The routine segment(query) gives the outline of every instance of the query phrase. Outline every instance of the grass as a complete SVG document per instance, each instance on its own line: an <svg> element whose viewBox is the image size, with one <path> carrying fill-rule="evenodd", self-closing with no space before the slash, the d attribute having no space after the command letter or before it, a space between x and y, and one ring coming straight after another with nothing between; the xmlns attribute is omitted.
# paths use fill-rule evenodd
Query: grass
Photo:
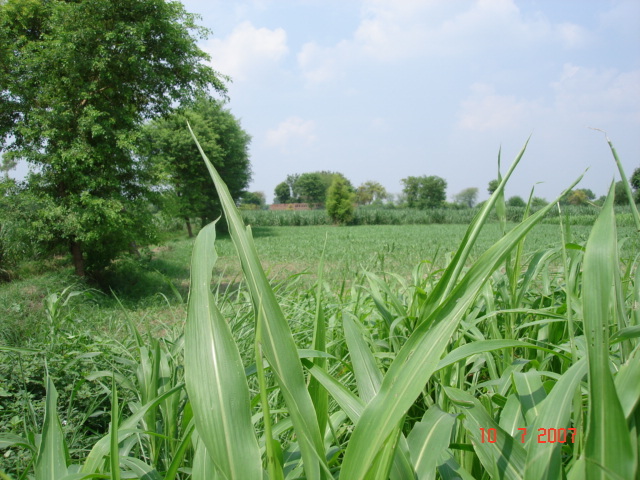
<svg viewBox="0 0 640 480"><path fill-rule="evenodd" d="M547 224L550 212L522 212L523 222L508 223L502 194L509 172L490 201L470 225L332 226L246 228L218 176L211 171L229 220L229 237L216 237L214 225L204 228L194 242L177 238L151 250L144 260L122 258L108 273L119 300L78 285L66 288L72 280L66 273L44 274L1 286L0 299L14 306L4 310L17 334L1 343L0 468L15 478L125 478L165 479L254 478L441 479L633 478L638 473L639 351L638 235L636 228L618 224L611 194L592 225ZM31 342L17 335L22 322L31 326Z"/></svg>

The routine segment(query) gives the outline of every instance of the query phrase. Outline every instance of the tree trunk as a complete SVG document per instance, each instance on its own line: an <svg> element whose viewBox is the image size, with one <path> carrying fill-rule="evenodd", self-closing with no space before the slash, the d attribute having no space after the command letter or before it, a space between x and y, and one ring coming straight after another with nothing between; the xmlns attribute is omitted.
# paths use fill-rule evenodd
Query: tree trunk
<svg viewBox="0 0 640 480"><path fill-rule="evenodd" d="M70 248L75 269L75 272L77 275L82 277L85 276L84 265L84 261L81 244L75 240L71 240L70 244Z"/></svg>
<svg viewBox="0 0 640 480"><path fill-rule="evenodd" d="M193 237L192 227L190 221L191 220L187 217L185 217L185 220L188 232L188 237L191 238Z"/></svg>

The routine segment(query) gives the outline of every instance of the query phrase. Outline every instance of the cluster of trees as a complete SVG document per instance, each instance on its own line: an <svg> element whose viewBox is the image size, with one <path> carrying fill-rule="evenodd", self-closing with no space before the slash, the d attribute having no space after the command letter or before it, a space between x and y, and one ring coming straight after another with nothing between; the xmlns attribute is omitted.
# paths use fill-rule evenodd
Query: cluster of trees
<svg viewBox="0 0 640 480"><path fill-rule="evenodd" d="M328 190L336 177L339 177L343 179L350 191L355 191L350 181L345 178L343 174L335 172L321 171L299 174L291 174L286 177L286 180L278 184L275 188L275 198L274 202L283 204L292 203L316 203L323 204L326 202Z"/></svg>
<svg viewBox="0 0 640 480"><path fill-rule="evenodd" d="M233 195L241 197L251 177L247 151L249 137L223 105L203 92L225 93L225 78L206 65L209 56L196 45L199 38L206 38L208 31L196 25L194 15L187 13L181 3L152 0L88 0L41 2L29 0L7 0L0 2L0 146L5 172L19 161L26 161L33 167L24 185L5 179L0 190L0 261L17 246L16 234L47 249L69 248L77 275L99 272L120 252L152 240L155 232L152 211L160 205L183 218L200 217L204 222L218 215L215 194L184 123L189 120L210 158L224 174Z"/></svg>

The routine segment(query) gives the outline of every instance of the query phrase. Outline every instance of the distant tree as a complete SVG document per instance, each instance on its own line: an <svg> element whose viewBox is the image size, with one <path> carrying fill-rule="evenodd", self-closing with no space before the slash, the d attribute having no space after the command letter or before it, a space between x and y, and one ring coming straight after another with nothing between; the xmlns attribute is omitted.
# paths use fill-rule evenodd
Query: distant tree
<svg viewBox="0 0 640 480"><path fill-rule="evenodd" d="M640 203L640 167L636 169L635 169L631 177L630 182L631 186L634 191L635 195L635 201L636 203Z"/></svg>
<svg viewBox="0 0 640 480"><path fill-rule="evenodd" d="M401 180L404 185L403 192L406 196L406 203L409 208L416 208L423 209L440 207L444 204L446 197L446 190L447 182L443 179L437 176L425 176L415 177L411 176Z"/></svg>
<svg viewBox="0 0 640 480"><path fill-rule="evenodd" d="M206 37L207 31L196 26L194 16L187 13L181 3L150 0L85 0L63 1L6 0L0 3L0 149L9 151L11 160L23 159L35 167L28 179L30 191L55 209L33 211L33 236L70 249L76 274L83 276L86 271L100 272L120 251L129 249L133 241L151 241L154 225L148 208L150 193L147 171L134 157L139 127L146 119L170 112L175 104L192 100L195 92L205 89L225 90L222 79L203 62L209 58L197 45L198 38Z"/></svg>
<svg viewBox="0 0 640 480"><path fill-rule="evenodd" d="M472 187L463 190L454 196L454 202L469 208L473 207L477 200L478 192L478 188Z"/></svg>
<svg viewBox="0 0 640 480"><path fill-rule="evenodd" d="M519 196L512 196L507 200L506 205L512 207L524 207L526 206L526 202Z"/></svg>
<svg viewBox="0 0 640 480"><path fill-rule="evenodd" d="M250 137L242 128L239 122L224 105L222 102L203 95L190 107L174 113L164 118L152 121L145 127L141 150L144 157L154 164L160 181L172 195L164 195L171 200L165 203L165 207L178 217L184 219L190 236L192 236L190 218L199 217L203 225L220 216L222 211L218 196L212 188L210 175L186 126L187 120L196 135L201 146L227 185L232 196L236 201L244 194L251 177L251 171L248 150Z"/></svg>
<svg viewBox="0 0 640 480"><path fill-rule="evenodd" d="M499 186L499 182L497 179L493 179L488 183L488 187L487 190L490 195L492 195L498 187Z"/></svg>
<svg viewBox="0 0 640 480"><path fill-rule="evenodd" d="M571 205L585 205L588 203L588 199L587 195L585 191L580 189L578 189L571 192L567 197L567 203Z"/></svg>
<svg viewBox="0 0 640 480"><path fill-rule="evenodd" d="M325 203L328 190L333 181L337 176L344 180L347 187L351 192L356 192L350 181L342 174L338 172L322 171L317 171L300 174L291 174L287 176L285 181L277 185L275 193L276 200L280 203Z"/></svg>
<svg viewBox="0 0 640 480"><path fill-rule="evenodd" d="M339 224L347 224L352 220L354 212L354 207L355 195L352 191L345 178L341 176L335 176L333 181L327 193L326 209L328 214L334 223Z"/></svg>
<svg viewBox="0 0 640 480"><path fill-rule="evenodd" d="M302 202L309 203L324 203L326 198L327 190L326 185L319 173L303 173L296 179L294 186L294 195L299 198Z"/></svg>
<svg viewBox="0 0 640 480"><path fill-rule="evenodd" d="M290 185L286 181L278 184L274 190L275 196L274 203L285 204L290 203L292 198Z"/></svg>
<svg viewBox="0 0 640 480"><path fill-rule="evenodd" d="M297 181L301 174L291 174L287 176L285 182L289 187L290 193L289 201L283 203L297 203L302 201L297 195L295 185Z"/></svg>
<svg viewBox="0 0 640 480"><path fill-rule="evenodd" d="M257 209L261 208L266 205L266 201L265 196L263 192L258 191L256 192L245 192L240 199L240 206L243 208Z"/></svg>
<svg viewBox="0 0 640 480"><path fill-rule="evenodd" d="M548 203L544 198L538 197L533 197L532 200L531 205L532 203L532 207L543 207L547 205L548 205Z"/></svg>
<svg viewBox="0 0 640 480"><path fill-rule="evenodd" d="M614 196L615 194L614 201L614 205L628 205L629 201L625 187L623 181L618 181L615 185Z"/></svg>
<svg viewBox="0 0 640 480"><path fill-rule="evenodd" d="M373 181L366 181L356 189L356 202L361 205L367 205L373 203L379 203L388 197L387 191L380 183Z"/></svg>

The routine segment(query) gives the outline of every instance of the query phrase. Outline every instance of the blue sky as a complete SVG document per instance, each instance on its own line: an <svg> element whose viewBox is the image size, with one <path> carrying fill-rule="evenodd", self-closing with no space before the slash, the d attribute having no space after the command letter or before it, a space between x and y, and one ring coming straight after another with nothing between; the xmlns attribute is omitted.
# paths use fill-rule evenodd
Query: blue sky
<svg viewBox="0 0 640 480"><path fill-rule="evenodd" d="M535 184L536 195L551 200L589 167L581 185L602 196L618 173L603 134L587 127L605 129L619 152L628 175L640 165L640 2L636 0L252 0L183 0L187 11L201 15L201 23L214 33L199 45L210 54L213 68L233 78L229 86L229 107L252 137L251 152L253 179L249 190L264 192L271 202L275 186L289 174L323 170L342 172L356 186L368 180L379 181L393 195L402 192L402 177L437 174L448 181L447 199L466 188L477 187L483 200L488 182L497 176L497 152L501 146L503 172L531 134L528 149L506 192L526 197ZM13 175L23 177L27 167L21 164Z"/></svg>
<svg viewBox="0 0 640 480"><path fill-rule="evenodd" d="M498 148L502 147L503 172L531 134L528 150L506 193L526 197L534 184L538 195L550 200L589 167L581 185L602 196L617 172L603 134L586 128L595 126L608 132L629 174L640 165L640 2L593 0L518 1L506 0L457 1L431 0L260 0L238 1L184 0L187 10L202 15L201 23L214 32L201 46L211 55L213 68L234 78L229 86L230 108L253 139L251 146L253 181L249 189L263 191L271 201L275 186L289 174L321 170L341 171L356 186L368 180L380 181L390 193L401 193L401 179L411 175L439 175L448 181L448 199L466 187L477 187L485 199L487 182L496 177Z"/></svg>

